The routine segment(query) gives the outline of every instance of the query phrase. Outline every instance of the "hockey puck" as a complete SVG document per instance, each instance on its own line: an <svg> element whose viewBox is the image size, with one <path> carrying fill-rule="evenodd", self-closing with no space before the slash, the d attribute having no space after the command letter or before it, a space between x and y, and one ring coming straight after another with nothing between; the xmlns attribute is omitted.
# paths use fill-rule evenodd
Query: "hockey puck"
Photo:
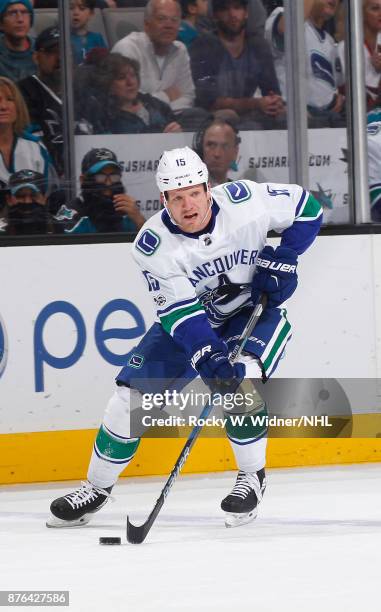
<svg viewBox="0 0 381 612"><path fill-rule="evenodd" d="M104 545L121 545L121 538L119 537L100 537L99 540L99 544Z"/></svg>

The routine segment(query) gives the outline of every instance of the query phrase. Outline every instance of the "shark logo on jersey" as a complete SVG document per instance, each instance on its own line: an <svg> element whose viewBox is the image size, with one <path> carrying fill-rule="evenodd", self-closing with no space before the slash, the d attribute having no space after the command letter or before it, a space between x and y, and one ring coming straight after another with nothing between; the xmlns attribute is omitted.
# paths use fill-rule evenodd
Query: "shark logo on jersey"
<svg viewBox="0 0 381 612"><path fill-rule="evenodd" d="M0 378L3 373L6 366L8 353L8 345L6 332L4 324L0 316Z"/></svg>
<svg viewBox="0 0 381 612"><path fill-rule="evenodd" d="M232 283L226 274L221 274L218 278L218 284L215 288L210 288L206 286L206 290L198 296L200 301L203 305L210 322L215 325L220 325L237 312L245 305L250 297L251 289L251 283Z"/></svg>
<svg viewBox="0 0 381 612"><path fill-rule="evenodd" d="M247 185L242 181L238 181L234 182L223 184L223 187L229 198L234 204L243 202L247 200L251 197L251 192Z"/></svg>
<svg viewBox="0 0 381 612"><path fill-rule="evenodd" d="M319 53L315 51L311 55L311 66L313 74L316 79L322 80L328 83L332 88L336 87L335 81L333 73L333 66L324 56Z"/></svg>

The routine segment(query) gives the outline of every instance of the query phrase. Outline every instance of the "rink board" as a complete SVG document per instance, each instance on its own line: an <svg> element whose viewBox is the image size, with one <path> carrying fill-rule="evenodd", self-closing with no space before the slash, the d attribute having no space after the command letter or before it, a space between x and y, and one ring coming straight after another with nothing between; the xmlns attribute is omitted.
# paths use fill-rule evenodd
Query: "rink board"
<svg viewBox="0 0 381 612"><path fill-rule="evenodd" d="M74 479L84 477L93 439L114 386L113 380L127 353L153 322L154 314L147 288L131 258L131 244L102 244L3 248L0 270L0 338L6 349L0 357L0 483ZM293 324L294 336L287 349L287 357L280 362L277 375L286 378L381 378L381 349L380 340L381 318L381 235L321 236L301 259L299 267L300 286L287 307L289 319ZM381 460L381 442L377 433L375 439L331 440L270 440L269 463L274 466L284 466ZM128 471L130 475L167 473L180 449L180 440L144 440L135 461ZM228 443L222 439L200 440L186 466L186 471L204 472L230 469L233 465ZM364 415L372 409L364 404L360 410Z"/></svg>
<svg viewBox="0 0 381 612"><path fill-rule="evenodd" d="M48 432L6 435L0 436L1 457L0 462L0 484L78 480L86 478L88 462L97 430L76 431ZM268 467L288 467L365 462L381 462L381 439L360 438L356 439L269 439L267 461ZM185 441L184 439L143 439L136 457L125 471L122 476L137 476L169 474ZM182 471L186 473L198 473L223 471L235 469L236 465L229 442L224 438L204 439L198 440Z"/></svg>

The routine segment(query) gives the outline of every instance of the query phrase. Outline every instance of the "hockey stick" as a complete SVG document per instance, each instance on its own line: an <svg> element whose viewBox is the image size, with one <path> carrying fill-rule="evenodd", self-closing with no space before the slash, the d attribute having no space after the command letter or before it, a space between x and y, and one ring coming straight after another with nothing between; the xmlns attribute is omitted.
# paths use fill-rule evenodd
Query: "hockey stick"
<svg viewBox="0 0 381 612"><path fill-rule="evenodd" d="M141 525L136 525L132 524L127 515L127 541L134 544L141 544L145 539L161 509L170 490L184 465L197 438L202 428L202 424L196 424L190 434L186 442L154 507L146 521ZM262 295L259 301L256 305L230 356L231 363L238 360L247 342L265 307L267 301L266 296ZM208 417L213 408L213 401L206 404L202 411L198 420L200 422Z"/></svg>

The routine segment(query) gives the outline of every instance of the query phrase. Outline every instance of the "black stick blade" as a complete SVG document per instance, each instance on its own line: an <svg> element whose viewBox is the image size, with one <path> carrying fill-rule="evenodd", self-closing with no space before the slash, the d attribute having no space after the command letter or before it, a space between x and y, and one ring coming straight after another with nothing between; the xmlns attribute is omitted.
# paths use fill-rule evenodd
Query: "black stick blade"
<svg viewBox="0 0 381 612"><path fill-rule="evenodd" d="M138 544L142 543L145 539L148 533L150 526L145 523L140 526L133 525L130 521L127 515L127 542L134 544Z"/></svg>

